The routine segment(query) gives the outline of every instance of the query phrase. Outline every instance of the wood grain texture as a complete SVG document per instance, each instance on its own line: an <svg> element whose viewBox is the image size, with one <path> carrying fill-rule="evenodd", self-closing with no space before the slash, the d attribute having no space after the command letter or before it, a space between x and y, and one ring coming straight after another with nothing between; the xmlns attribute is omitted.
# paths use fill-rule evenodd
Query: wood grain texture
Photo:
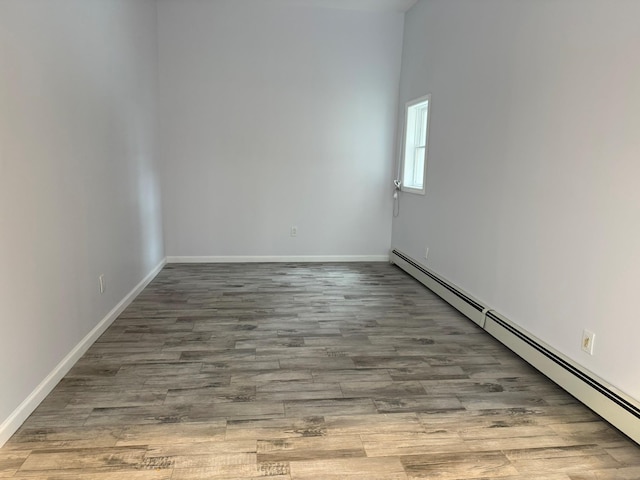
<svg viewBox="0 0 640 480"><path fill-rule="evenodd" d="M296 264L168 265L87 352L0 452L0 478L89 480L272 479L518 479L579 480L640 478L640 448L587 409L403 272L388 264Z"/></svg>

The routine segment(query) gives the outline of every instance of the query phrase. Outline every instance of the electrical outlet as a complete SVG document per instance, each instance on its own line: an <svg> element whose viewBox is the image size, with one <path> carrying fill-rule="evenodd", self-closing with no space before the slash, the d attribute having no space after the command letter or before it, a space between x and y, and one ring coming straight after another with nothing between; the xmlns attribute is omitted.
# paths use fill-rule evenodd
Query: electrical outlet
<svg viewBox="0 0 640 480"><path fill-rule="evenodd" d="M290 232L290 236L292 237L296 237L298 232L298 230L297 226L291 226Z"/></svg>
<svg viewBox="0 0 640 480"><path fill-rule="evenodd" d="M425 253L424 257L426 261L428 258L429 251L429 247L427 247L429 246L425 247Z"/></svg>
<svg viewBox="0 0 640 480"><path fill-rule="evenodd" d="M593 355L594 351L594 347L595 335L594 333L590 331L585 329L582 335L582 341L581 346L582 350L589 354L589 355Z"/></svg>
<svg viewBox="0 0 640 480"><path fill-rule="evenodd" d="M99 286L100 292L102 295L105 291L106 287L105 277L104 274L100 274L99 277Z"/></svg>

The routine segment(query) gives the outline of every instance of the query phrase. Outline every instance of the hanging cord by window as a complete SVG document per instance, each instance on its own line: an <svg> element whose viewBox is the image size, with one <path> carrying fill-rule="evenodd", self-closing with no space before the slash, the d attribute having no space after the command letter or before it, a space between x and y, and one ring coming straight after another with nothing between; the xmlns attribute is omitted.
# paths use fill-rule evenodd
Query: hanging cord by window
<svg viewBox="0 0 640 480"><path fill-rule="evenodd" d="M394 202L393 211L393 216L397 218L400 212L400 196L399 194L401 190L401 181L396 179L395 181L394 179L394 187L395 187L393 195Z"/></svg>

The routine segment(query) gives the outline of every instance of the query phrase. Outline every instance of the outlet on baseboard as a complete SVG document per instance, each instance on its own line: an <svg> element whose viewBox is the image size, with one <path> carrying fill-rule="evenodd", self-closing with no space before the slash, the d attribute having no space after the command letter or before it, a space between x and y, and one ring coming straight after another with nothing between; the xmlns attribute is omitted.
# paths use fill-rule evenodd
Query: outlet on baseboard
<svg viewBox="0 0 640 480"><path fill-rule="evenodd" d="M583 351L584 351L590 355L594 355L594 349L595 333L585 329L583 332L582 339L581 347Z"/></svg>
<svg viewBox="0 0 640 480"><path fill-rule="evenodd" d="M292 237L296 237L298 232L298 227L296 226L291 226L290 231L290 236Z"/></svg>
<svg viewBox="0 0 640 480"><path fill-rule="evenodd" d="M425 248L425 252L424 257L426 261L428 258L429 251L429 247L427 245Z"/></svg>
<svg viewBox="0 0 640 480"><path fill-rule="evenodd" d="M99 277L99 286L100 292L102 295L105 291L106 287L105 277L104 274L100 274Z"/></svg>

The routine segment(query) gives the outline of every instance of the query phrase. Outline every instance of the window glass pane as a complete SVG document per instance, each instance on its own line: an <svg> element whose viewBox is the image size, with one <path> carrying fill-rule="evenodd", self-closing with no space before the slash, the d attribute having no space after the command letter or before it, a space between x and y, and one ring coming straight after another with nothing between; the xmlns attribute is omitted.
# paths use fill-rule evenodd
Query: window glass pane
<svg viewBox="0 0 640 480"><path fill-rule="evenodd" d="M403 175L402 182L405 187L423 191L424 183L425 167L428 136L428 122L429 96L426 99L412 105L407 105L405 123L405 132L403 156Z"/></svg>
<svg viewBox="0 0 640 480"><path fill-rule="evenodd" d="M427 106L426 104L420 109L419 116L419 131L417 145L422 146L426 146L427 122Z"/></svg>
<svg viewBox="0 0 640 480"><path fill-rule="evenodd" d="M424 161L425 147L419 147L415 149L414 169L413 180L413 186L420 188L422 188L424 179L423 180L424 168Z"/></svg>

